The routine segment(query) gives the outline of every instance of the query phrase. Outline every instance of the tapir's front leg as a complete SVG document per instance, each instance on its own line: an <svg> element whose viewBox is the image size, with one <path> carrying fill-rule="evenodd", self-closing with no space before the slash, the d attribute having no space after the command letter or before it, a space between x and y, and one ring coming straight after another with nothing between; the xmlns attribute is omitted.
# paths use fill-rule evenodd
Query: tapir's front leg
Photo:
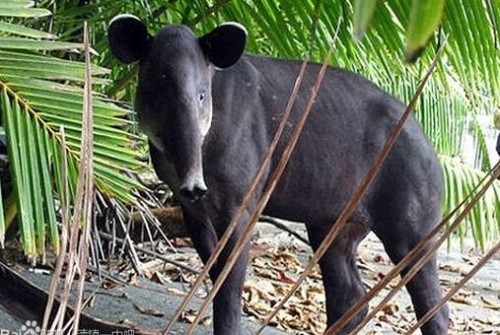
<svg viewBox="0 0 500 335"><path fill-rule="evenodd" d="M213 308L214 316L214 335L237 335L241 334L241 305L242 293L248 260L249 248L249 243L246 243L241 253L217 295L216 295ZM233 234L227 245L224 249L219 258L214 271L211 275L213 283L217 279L218 275L226 263L226 261L241 235L241 231L248 221L248 215L244 214L239 221L238 227ZM224 232L220 231L218 236L222 236ZM227 222L230 222L228 218Z"/></svg>
<svg viewBox="0 0 500 335"><path fill-rule="evenodd" d="M198 254L204 263L206 263L216 246L218 238L211 222L208 216L204 213L192 214L190 212L186 207L182 206L183 216L187 231L191 239Z"/></svg>
<svg viewBox="0 0 500 335"><path fill-rule="evenodd" d="M239 335L241 332L241 303L243 286L245 278L246 267L248 258L248 249L245 245L245 249L236 262L233 268L214 300L213 313L214 311L214 335ZM216 278L212 276L213 282ZM224 265L220 261L221 266Z"/></svg>
<svg viewBox="0 0 500 335"><path fill-rule="evenodd" d="M213 306L214 332L215 335L239 335L241 331L241 299L243 286L248 258L248 242L215 298ZM191 213L187 208L183 208L184 219L189 233L200 257L205 264L213 251L218 240L224 232L222 226L226 227L232 219L228 216L224 216L217 220L220 225L217 236L209 218L201 218L198 213ZM216 263L210 272L210 276L213 283L217 280L218 276L225 264L239 237L243 225L247 223L248 215L244 214L241 219L240 224L219 257Z"/></svg>

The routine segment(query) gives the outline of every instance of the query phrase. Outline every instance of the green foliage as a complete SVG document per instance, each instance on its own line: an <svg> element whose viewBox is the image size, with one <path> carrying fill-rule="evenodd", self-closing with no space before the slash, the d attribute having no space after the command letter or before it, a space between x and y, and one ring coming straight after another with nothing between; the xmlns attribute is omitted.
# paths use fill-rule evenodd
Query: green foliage
<svg viewBox="0 0 500 335"><path fill-rule="evenodd" d="M487 190L485 194L466 219L467 225L462 224L457 232L461 243L469 230L469 228L475 241L483 250L486 249L487 241L498 241L500 238L500 208L499 204L500 194L500 183L496 182L492 187ZM486 176L484 172L474 169L456 160L449 157L441 157L446 180L445 199L445 207L451 209L459 205L465 198L469 194L476 191L475 186L479 184Z"/></svg>
<svg viewBox="0 0 500 335"><path fill-rule="evenodd" d="M446 1L447 0L421 0L417 1L412 1L412 6L410 14L410 20L407 32L407 40L405 54L407 60L413 62L417 59L427 45L429 40L440 23Z"/></svg>
<svg viewBox="0 0 500 335"><path fill-rule="evenodd" d="M354 5L353 26L354 35L359 39L361 39L365 32L372 18L377 4L377 0L356 0Z"/></svg>
<svg viewBox="0 0 500 335"><path fill-rule="evenodd" d="M63 150L68 158L68 181L71 199L75 196L80 150L83 98L84 63L70 59L75 51L82 49L82 44L56 41L53 34L31 28L28 19L51 15L46 9L27 7L32 1L15 1L0 2L0 75L0 121L7 134L9 164L13 179L16 201L10 205L17 208L22 242L28 257L43 254L47 235L53 248L58 251L58 232L54 194L61 194L63 188L61 172ZM107 101L102 95L96 94L94 101L94 113L95 187L103 194L128 202L135 201L130 191L139 185L125 173L134 171L141 166L131 148L131 141L136 138L126 130L131 123L127 119L129 112ZM101 77L110 72L105 68L93 66L94 83L102 85L109 81ZM0 239L4 231L4 214L0 207ZM62 130L65 134L64 145L62 139ZM44 18L34 22L44 22Z"/></svg>

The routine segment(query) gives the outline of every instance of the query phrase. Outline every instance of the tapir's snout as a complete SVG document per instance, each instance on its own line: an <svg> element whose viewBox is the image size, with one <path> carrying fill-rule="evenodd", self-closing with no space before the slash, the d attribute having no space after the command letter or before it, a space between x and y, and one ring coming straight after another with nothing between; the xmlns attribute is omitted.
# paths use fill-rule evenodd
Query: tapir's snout
<svg viewBox="0 0 500 335"><path fill-rule="evenodd" d="M192 202L196 202L200 200L205 194L207 191L207 187L203 180L199 181L201 182L193 183L186 183L180 187L180 195L188 200Z"/></svg>
<svg viewBox="0 0 500 335"><path fill-rule="evenodd" d="M187 199L192 202L196 202L200 200L206 192L208 188L204 187L196 186L192 188L185 187L180 189L180 194Z"/></svg>

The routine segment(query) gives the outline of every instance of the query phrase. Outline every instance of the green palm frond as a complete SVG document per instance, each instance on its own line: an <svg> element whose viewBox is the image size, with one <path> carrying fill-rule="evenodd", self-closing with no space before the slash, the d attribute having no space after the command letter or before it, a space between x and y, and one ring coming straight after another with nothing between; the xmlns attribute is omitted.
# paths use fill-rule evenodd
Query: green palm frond
<svg viewBox="0 0 500 335"><path fill-rule="evenodd" d="M301 58L312 49L311 58L321 62L330 46L339 17L343 20L332 63L364 74L390 90L395 82L411 79L418 80L432 56L435 49L445 35L449 35L448 42L436 79L442 87L448 87L452 96L457 89L470 100L472 108L495 110L487 107L498 106L500 94L500 63L497 49L500 20L500 6L494 6L490 0L473 1L459 0L446 2L444 13L440 27L431 36L430 43L417 66L404 66L403 55L413 1L397 0L387 2L377 1L365 1L376 4L371 22L361 43L353 40L355 9L356 0L342 1L306 0L298 2L293 0L227 1L194 0L189 2L179 1L168 2L160 1L149 1L147 7L142 6L142 2L121 0L100 0L79 8L74 2L60 2L55 13L58 23L58 33L68 35L82 29L82 17L90 20L94 29L95 48L102 53L102 64L108 65L116 62L109 52L105 35L107 23L115 15L122 12L133 13L145 20L151 31L156 31L166 24L181 23L189 25L199 33L207 32L221 22L231 20L241 22L249 30L248 50L257 53L264 53L282 57ZM316 26L314 41L311 45L311 29ZM433 96L442 99L447 97Z"/></svg>
<svg viewBox="0 0 500 335"><path fill-rule="evenodd" d="M487 191L466 219L467 225L462 224L459 228L458 234L462 242L469 228L477 244L485 251L487 241L497 241L500 237L500 208L499 204L500 194L500 181L496 180L493 184ZM446 181L444 212L449 213L469 195L481 181L485 177L485 173L472 168L462 163L458 160L443 156L442 163Z"/></svg>
<svg viewBox="0 0 500 335"><path fill-rule="evenodd" d="M21 225L21 237L27 256L34 256L43 252L47 235L56 251L58 235L54 194L61 194L63 187L61 174L62 154L64 150L68 157L68 183L71 196L75 196L80 146L83 100L84 63L65 59L69 52L83 49L81 44L56 41L53 35L30 28L22 24L24 18L35 18L50 15L46 9L26 7L33 2L20 0L3 0L0 4L0 115L0 124L5 127L8 145L8 156L17 200L16 204ZM137 139L126 131L130 123L126 118L130 112L110 103L96 94L94 105L94 115L95 185L100 192L127 202L134 201L131 190L140 185L126 173L134 171L142 166L131 147L131 142ZM105 68L93 66L94 84L101 85L109 82L102 77L110 72ZM66 138L64 145L60 134L63 128ZM50 54L59 49L59 58ZM2 221L0 221L0 235L2 232Z"/></svg>

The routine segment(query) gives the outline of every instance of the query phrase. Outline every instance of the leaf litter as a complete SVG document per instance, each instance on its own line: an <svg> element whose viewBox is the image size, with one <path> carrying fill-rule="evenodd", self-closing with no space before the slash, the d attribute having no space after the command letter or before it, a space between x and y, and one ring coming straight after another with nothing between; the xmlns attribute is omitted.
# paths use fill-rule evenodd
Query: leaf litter
<svg viewBox="0 0 500 335"><path fill-rule="evenodd" d="M301 243L282 237L283 233L275 232L274 236L264 235L252 241L249 271L244 287L243 298L243 310L250 318L260 322L266 319L276 304L284 297L304 269L311 251ZM324 294L319 267L317 265L312 272L282 310L281 309L269 324L288 333L319 335L325 331L326 319ZM486 297L469 289L461 289L450 301L450 325L449 334L500 334L500 295ZM415 321L413 309L406 291L397 294L395 298L379 312L362 333L366 335L393 334L401 334L408 330ZM367 291L388 272L392 266L380 243L372 237L364 241L358 252L358 267ZM169 288L170 293L180 296L185 295L191 283L195 281L195 276L169 264L152 260L144 264L152 274L151 280L168 286L168 282L186 282L185 291ZM461 279L478 259L464 255L461 262L440 262L439 267L442 286L445 292ZM181 253L169 255L172 259L185 262L195 269L202 269L202 264L194 251L186 248L187 253ZM180 319L185 322L193 322L197 312L192 309L184 312ZM493 282L486 285L485 290L494 291L499 289L499 282ZM198 292L201 297L206 296L210 284L207 280L205 289ZM203 317L203 324L211 324L211 316ZM400 279L394 279L388 287L395 286ZM382 298L378 297L371 302L372 306ZM386 295L388 290L384 289L382 295ZM485 313L488 309L496 313Z"/></svg>

